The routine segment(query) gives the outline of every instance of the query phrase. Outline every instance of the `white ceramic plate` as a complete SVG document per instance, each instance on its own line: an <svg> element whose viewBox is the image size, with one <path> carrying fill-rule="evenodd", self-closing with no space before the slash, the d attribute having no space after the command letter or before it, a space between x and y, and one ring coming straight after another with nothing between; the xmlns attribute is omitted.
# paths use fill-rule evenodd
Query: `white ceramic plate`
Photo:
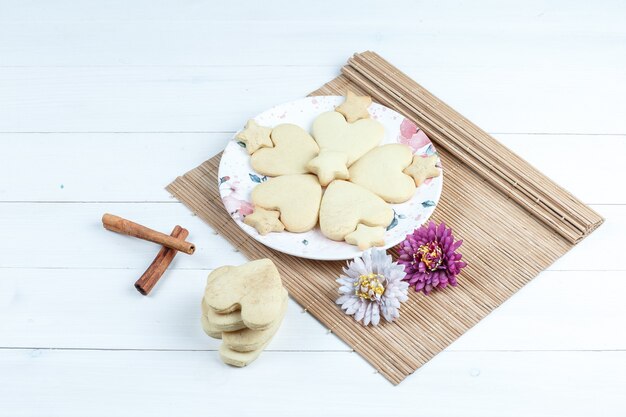
<svg viewBox="0 0 626 417"><path fill-rule="evenodd" d="M238 225L252 238L275 250L299 257L322 260L341 260L354 258L362 253L355 246L342 242L332 241L321 234L319 227L304 233L272 233L262 236L253 228L243 223L243 217L252 212L250 193L255 186L268 179L252 170L249 156L244 147L233 138L225 148L218 172L220 194L226 209ZM386 248L392 247L400 242L416 228L424 224L434 211L442 190L443 174L436 178L430 179L416 189L414 196L408 201L402 204L392 204L395 214L393 221L388 227L385 236ZM320 96L304 98L274 107L253 118L260 125L272 127L284 123L292 123L300 126L309 132L313 121L322 112L331 111L345 99L339 96ZM370 116L385 125L385 136L381 144L396 143L404 143L411 147L415 154L431 155L436 153L433 145L423 132L412 122L397 112L378 104L372 104L369 108Z"/></svg>

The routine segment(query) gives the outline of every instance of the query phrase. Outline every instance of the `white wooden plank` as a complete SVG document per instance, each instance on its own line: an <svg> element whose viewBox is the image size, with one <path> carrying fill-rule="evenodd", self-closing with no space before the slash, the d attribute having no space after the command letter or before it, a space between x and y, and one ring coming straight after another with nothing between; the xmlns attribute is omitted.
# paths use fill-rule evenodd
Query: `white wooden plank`
<svg viewBox="0 0 626 417"><path fill-rule="evenodd" d="M626 135L608 136L588 135L512 135L496 134L495 137L505 145L522 157L543 173L587 204L624 204L626 200L626 188L622 186L623 180L626 176L626 166L621 160L626 153Z"/></svg>
<svg viewBox="0 0 626 417"><path fill-rule="evenodd" d="M149 67L82 67L58 68L0 67L0 132L114 132L119 131L148 132L233 131L238 129L247 118L275 105L303 96L336 76L343 61L334 66L280 67L265 66ZM626 120L622 117L622 109L626 107L626 87L624 72L616 67L581 68L576 66L560 69L552 65L530 70L525 67L508 68L449 65L436 67L418 64L399 66L406 72L483 129L492 132L523 133L595 133L622 134L626 133ZM594 105L581 105L581 98Z"/></svg>
<svg viewBox="0 0 626 417"><path fill-rule="evenodd" d="M244 262L245 258L239 253L233 251L225 239L212 233L210 227L181 204L174 202L170 204L156 203L0 203L0 231L11 239L0 239L0 268L123 268L144 269L159 251L157 245L104 230L101 224L101 215L106 212L117 214L158 230L169 231L178 223L190 230L189 240L196 244L197 250L193 256L179 254L171 267L182 269L212 269L224 264ZM626 232L626 206L618 205L592 206L608 219L604 225L553 265L550 269L559 270L625 270L621 255L621 241Z"/></svg>
<svg viewBox="0 0 626 417"><path fill-rule="evenodd" d="M215 352L76 351L40 350L0 350L0 415L13 417L58 416L169 416L174 415L197 416L215 415L260 416L313 416L328 415L355 416L389 414L404 416L539 416L564 417L597 415L621 417L626 406L623 388L626 383L626 352L453 352L441 354L395 388L376 373L356 354L343 352L303 353L266 352L246 369L234 369L221 364Z"/></svg>
<svg viewBox="0 0 626 417"><path fill-rule="evenodd" d="M122 268L145 269L154 258L159 249L158 245L108 231L103 228L100 217L107 211L135 221L157 230L168 232L178 223L190 231L188 240L196 244L196 251L192 256L179 253L170 268L195 269L212 269L224 264L238 264L245 260L244 256L234 250L226 240L213 232L211 228L181 204L172 200L172 204L150 203L55 204L9 203L0 205L0 228L4 236L12 236L12 239L0 239L0 251L7 249L0 258L0 267L78 268Z"/></svg>
<svg viewBox="0 0 626 417"><path fill-rule="evenodd" d="M239 129L248 118L270 107L302 96L329 80L338 72L338 68L308 68L202 67L124 68L0 68L0 106L3 116L0 120L0 131L38 132L61 131L145 131L149 132L230 131Z"/></svg>
<svg viewBox="0 0 626 417"><path fill-rule="evenodd" d="M545 271L533 280L449 347L450 351L467 350L625 350L626 342L626 334L618 329L623 328L623 319L626 315L626 307L623 302L622 289L626 289L626 278L622 271ZM593 290L596 288L607 288L608 290Z"/></svg>
<svg viewBox="0 0 626 417"><path fill-rule="evenodd" d="M271 3L259 4L251 0L216 6L211 2L141 1L131 3L120 1L105 5L90 1L78 6L70 1L49 3L42 0L27 4L19 3L6 5L0 14L0 48L3 65L21 66L136 65L337 65L353 52L365 49L377 49L404 65L416 63L444 67L451 63L468 67L506 66L510 69L521 66L528 70L540 66L573 64L578 67L595 68L625 61L616 51L624 51L623 38L625 32L622 19L626 7L621 1L583 2L553 2L531 1L514 4L491 1L475 4L450 0L438 2L417 2L406 0L391 4L369 1L356 7L354 3L326 0L308 4Z"/></svg>
<svg viewBox="0 0 626 417"><path fill-rule="evenodd" d="M154 201L173 202L164 187L180 175L200 164L222 150L234 132L220 133L146 133L124 134L0 134L0 201Z"/></svg>
<svg viewBox="0 0 626 417"><path fill-rule="evenodd" d="M511 23L525 18L554 23L560 21L572 24L582 18L588 18L590 28L602 29L598 22L614 26L620 19L613 12L618 12L624 8L623 2L603 0L597 3L600 7L594 7L583 1L552 1L548 4L540 0L528 0L522 3L504 4L496 0L484 0L474 5L452 0L443 0L436 3L421 1L399 0L394 2L394 6L369 0L361 3L361 8L350 2L333 3L329 0L321 0L315 4L305 3L300 5L277 1L260 4L252 0L244 0L234 3L222 3L218 5L206 2L167 0L137 0L131 3L121 0L111 0L105 5L95 0L91 0L75 3L70 0L58 0L53 3L43 0L33 0L20 3L2 3L0 21L44 21L52 19L74 21L91 20L164 20L245 21L288 21L313 22L318 21L333 22L340 21L375 22L379 21L412 22L416 25L443 22L453 27L453 22L471 27L468 16L492 20L492 26L507 26L499 22ZM328 5L333 6L332 13L328 12ZM490 28L474 27L475 30ZM520 28L528 30L533 27Z"/></svg>
<svg viewBox="0 0 626 417"><path fill-rule="evenodd" d="M0 134L0 201L171 201L163 186L179 175L201 163L221 150L235 132L217 133L49 134ZM626 177L626 167L621 161L626 152L626 136L570 135L519 135L495 134L496 138L522 156L547 175L589 204L626 204L626 188L622 187L621 179ZM588 163L592 154L600 160L590 170L580 169ZM130 181L133 187L125 186Z"/></svg>
<svg viewBox="0 0 626 417"><path fill-rule="evenodd" d="M72 270L11 269L1 270L0 291L0 347L45 347L64 348L216 350L221 342L207 336L200 327L200 303L209 271L168 271L148 297L140 295L132 285L143 271L134 269L114 270L83 269ZM341 340L327 333L326 329L294 302L290 301L287 315L270 349L293 351L350 350Z"/></svg>
<svg viewBox="0 0 626 417"><path fill-rule="evenodd" d="M64 348L213 350L219 347L219 341L208 338L199 326L199 301L203 292L207 271L174 270L168 272L149 297L140 296L131 285L142 271L132 269L118 270L73 269L53 270L28 269L0 270L0 348ZM549 271L542 274L449 347L448 351L529 350L626 350L626 333L619 331L626 309L622 296L626 291L626 282L623 272L563 272ZM350 351L346 345L292 301L285 319L270 348L277 351ZM599 284L612 290L600 293L592 291Z"/></svg>

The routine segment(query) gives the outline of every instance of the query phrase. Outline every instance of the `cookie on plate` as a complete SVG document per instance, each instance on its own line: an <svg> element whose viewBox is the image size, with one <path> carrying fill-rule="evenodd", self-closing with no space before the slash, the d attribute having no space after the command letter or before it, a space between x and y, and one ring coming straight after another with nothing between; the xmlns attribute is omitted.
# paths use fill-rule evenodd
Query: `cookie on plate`
<svg viewBox="0 0 626 417"><path fill-rule="evenodd" d="M410 166L408 166L403 172L411 176L414 180L416 186L420 186L426 179L436 177L440 175L440 170L436 166L438 159L437 155L432 155L426 157L415 155Z"/></svg>
<svg viewBox="0 0 626 417"><path fill-rule="evenodd" d="M348 123L356 122L357 120L369 118L368 108L371 104L372 100L370 96L358 96L348 89L344 103L334 109L343 115Z"/></svg>
<svg viewBox="0 0 626 417"><path fill-rule="evenodd" d="M273 147L273 143L270 137L272 130L273 129L259 125L251 118L247 123L244 130L243 130L236 135L236 139L243 143L248 153L252 154L261 148L268 147Z"/></svg>
<svg viewBox="0 0 626 417"><path fill-rule="evenodd" d="M355 231L345 236L345 241L349 244L357 246L359 250L365 250L371 247L377 246L375 247L385 246L384 238L385 228L381 226L372 227L361 224L359 224Z"/></svg>
<svg viewBox="0 0 626 417"><path fill-rule="evenodd" d="M285 228L279 219L280 214L278 211L266 210L260 207L255 207L253 213L245 216L243 222L248 225L255 228L261 235L265 235L271 232L282 232Z"/></svg>
<svg viewBox="0 0 626 417"><path fill-rule="evenodd" d="M347 166L348 156L345 152L328 149L322 149L319 154L308 163L307 167L309 171L317 175L319 181L322 186L326 186L335 179L349 179L349 172Z"/></svg>
<svg viewBox="0 0 626 417"><path fill-rule="evenodd" d="M365 188L353 183L341 180L334 180L327 188L322 199L320 210L320 228L322 233L331 240L343 241L347 235L355 231L359 223L369 226L379 226L386 228L394 218L393 210L384 200Z"/></svg>
<svg viewBox="0 0 626 417"><path fill-rule="evenodd" d="M314 121L312 127L312 134L320 149L326 149L343 152L348 155L348 167L366 153L380 144L384 136L384 128L382 124L375 120L371 119L362 119L352 123L348 123L342 114L335 111L321 113Z"/></svg>
<svg viewBox="0 0 626 417"><path fill-rule="evenodd" d="M383 145L372 149L352 165L349 170L350 181L366 188L390 203L403 203L410 199L414 194L416 187L415 182L412 177L403 172L411 163L413 156L411 149L407 145L395 143Z"/></svg>
<svg viewBox="0 0 626 417"><path fill-rule="evenodd" d="M277 176L295 174L304 174L308 172L307 167L307 163L317 155L319 151L319 147L315 141L305 130L298 126L293 124L282 124L273 128L271 134L271 139L273 143L273 147L260 149L251 155L251 164L254 170L262 175L271 176Z"/></svg>
<svg viewBox="0 0 626 417"><path fill-rule="evenodd" d="M322 196L322 189L315 175L307 174L305 175L288 175L272 178L256 186L252 191L251 196L253 204L266 210L280 211L280 221L287 231L298 233L310 230L317 224L320 204Z"/></svg>

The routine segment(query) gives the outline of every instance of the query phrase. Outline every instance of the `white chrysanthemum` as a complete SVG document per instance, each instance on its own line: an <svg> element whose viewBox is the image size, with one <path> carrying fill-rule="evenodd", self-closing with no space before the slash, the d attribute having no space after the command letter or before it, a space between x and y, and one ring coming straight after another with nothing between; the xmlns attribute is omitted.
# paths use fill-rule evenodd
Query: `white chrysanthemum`
<svg viewBox="0 0 626 417"><path fill-rule="evenodd" d="M361 321L366 326L370 324L378 325L381 314L389 323L399 317L400 303L408 299L407 290L409 284L402 280L405 276L404 266L393 262L391 256L386 254L386 250L378 249L368 249L362 256L356 258L343 268L344 274L336 280L340 285L339 291L340 295L336 302L349 315L353 315L356 321Z"/></svg>

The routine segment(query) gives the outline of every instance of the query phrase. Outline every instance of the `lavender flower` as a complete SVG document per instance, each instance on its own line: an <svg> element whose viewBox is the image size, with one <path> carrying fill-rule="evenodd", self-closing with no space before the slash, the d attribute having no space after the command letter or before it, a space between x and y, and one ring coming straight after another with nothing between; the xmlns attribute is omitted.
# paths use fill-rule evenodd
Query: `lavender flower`
<svg viewBox="0 0 626 417"><path fill-rule="evenodd" d="M438 226L432 221L413 232L400 244L398 252L399 254L398 263L404 265L406 275L405 280L418 291L422 291L427 295L433 288L443 288L448 285L457 286L456 277L467 264L461 260L462 254L455 252L462 244L462 240L455 241L451 231L443 222Z"/></svg>
<svg viewBox="0 0 626 417"><path fill-rule="evenodd" d="M366 326L370 324L376 326L380 321L381 313L386 321L391 322L399 317L400 303L408 299L408 288L409 284L403 281L405 274L403 266L393 262L391 256L387 255L385 250L379 249L369 249L363 253L362 257L357 257L342 269L345 275L340 276L336 281L341 285L339 289L340 296L336 301L348 315L353 315L357 322L361 321Z"/></svg>

